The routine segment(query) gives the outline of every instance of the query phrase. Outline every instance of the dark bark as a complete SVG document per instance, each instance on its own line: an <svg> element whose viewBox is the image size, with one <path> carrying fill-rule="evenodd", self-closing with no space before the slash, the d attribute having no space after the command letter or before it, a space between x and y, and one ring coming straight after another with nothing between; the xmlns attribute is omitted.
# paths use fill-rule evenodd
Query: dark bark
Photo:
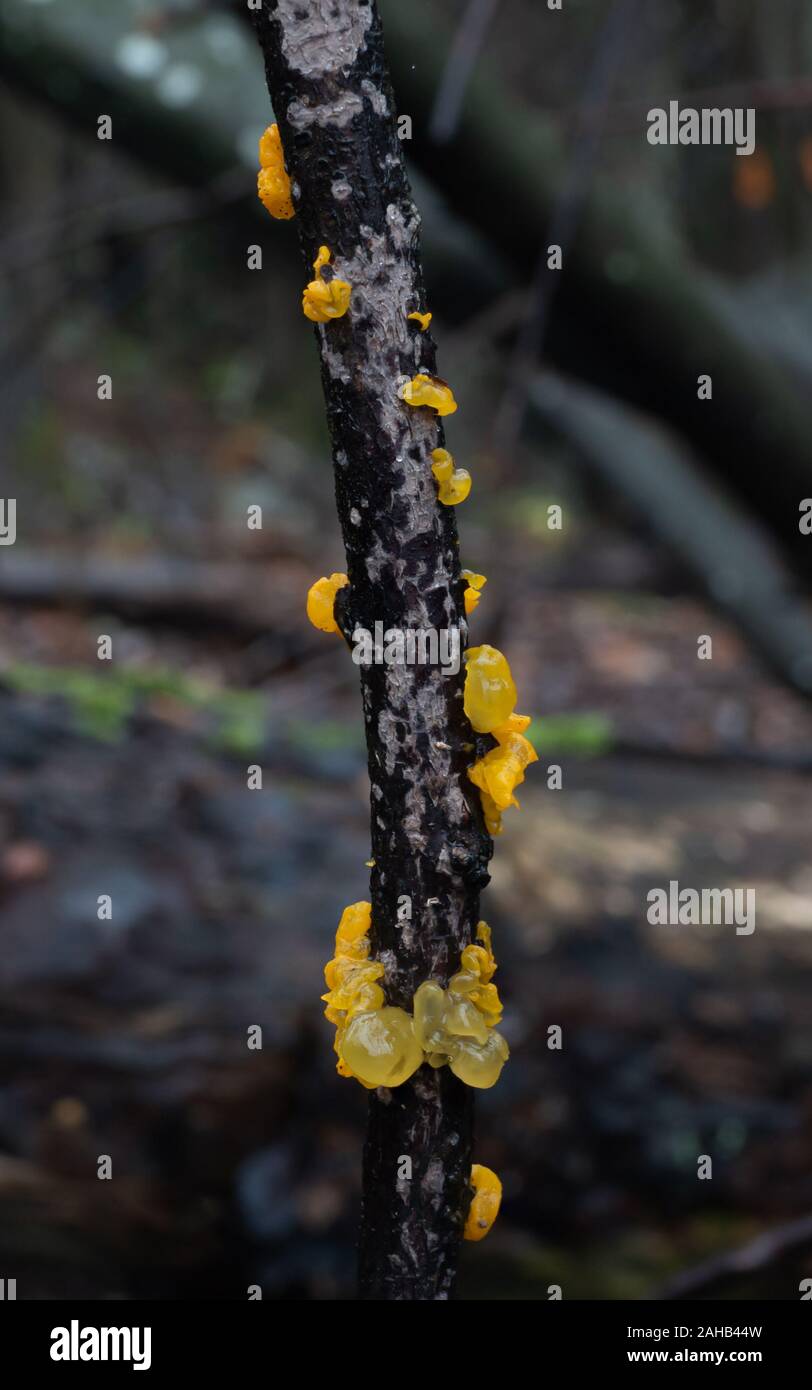
<svg viewBox="0 0 812 1390"><path fill-rule="evenodd" d="M444 439L434 411L407 407L398 397L398 384L421 369L435 373L435 344L406 314L426 308L418 246L419 219L412 201L397 131L377 6L338 0L301 6L294 0L275 0L256 17L270 93L292 182L305 279L321 243L331 248L337 274L354 286L348 315L316 329L335 468L337 502L350 582L339 607L342 628L445 629L458 628L464 645L467 635L454 511L438 504L429 455ZM387 1000L410 1010L415 988L428 977L446 981L474 932L491 847L474 790L466 777L473 734L463 712L463 672L447 677L437 665L372 665L360 668L371 790L373 950L384 965ZM472 1110L470 1094L449 1072L425 1068L396 1091L372 1093L365 1159L360 1255L361 1296L374 1299L443 1299L450 1295L469 1192ZM404 894L411 902L411 921L398 923L398 905ZM412 1160L412 1180L397 1178L402 1157Z"/></svg>

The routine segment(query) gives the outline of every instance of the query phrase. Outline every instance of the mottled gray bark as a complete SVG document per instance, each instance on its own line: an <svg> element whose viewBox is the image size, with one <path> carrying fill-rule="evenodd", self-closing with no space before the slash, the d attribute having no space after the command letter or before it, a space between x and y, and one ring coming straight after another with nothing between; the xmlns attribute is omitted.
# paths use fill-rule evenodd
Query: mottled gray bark
<svg viewBox="0 0 812 1390"><path fill-rule="evenodd" d="M335 274L353 285L348 315L316 328L328 421L332 437L338 512L346 550L350 588L341 591L337 611L345 635L355 628L459 629L464 645L467 634L454 510L438 504L430 454L444 439L434 411L409 407L398 396L399 385L420 370L435 374L435 343L406 315L426 308L418 246L419 221L405 171L376 5L355 0L268 0L255 21L292 184L305 279L321 243L331 248ZM466 776L474 736L463 712L463 673L445 676L437 665L371 665L360 669L371 791L373 949L386 968L387 1001L411 1010L413 993L424 979L447 980L474 933L491 848L475 792ZM371 1093L360 1245L360 1292L364 1298L430 1300L450 1297L469 1194L472 1112L471 1093L447 1071L423 1068L403 1087ZM411 901L411 920L398 923L398 902L404 896ZM398 1179L401 1157L412 1159L412 1179Z"/></svg>

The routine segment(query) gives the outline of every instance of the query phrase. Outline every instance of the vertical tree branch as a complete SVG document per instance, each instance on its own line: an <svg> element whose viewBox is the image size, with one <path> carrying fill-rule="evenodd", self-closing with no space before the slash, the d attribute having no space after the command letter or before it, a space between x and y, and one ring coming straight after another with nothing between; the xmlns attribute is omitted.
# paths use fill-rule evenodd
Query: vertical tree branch
<svg viewBox="0 0 812 1390"><path fill-rule="evenodd" d="M344 634L363 629L459 629L464 646L467 634L454 510L438 503L429 454L444 441L433 410L408 407L397 396L400 383L420 370L435 374L435 344L406 314L426 309L418 247L419 221L406 176L376 3L353 0L267 0L255 20L292 187L306 281L321 243L331 248L336 275L353 285L349 313L316 329L333 451L338 512L346 550L350 588L341 591L337 613ZM475 791L466 777L474 737L463 711L463 672L446 676L437 665L371 665L360 668L371 793L373 952L384 964L387 1001L410 1010L416 987L429 976L445 983L475 931L491 848ZM469 1194L472 1134L472 1093L448 1071L424 1066L400 1088L371 1092L360 1244L360 1290L364 1298L430 1300L450 1297ZM398 902L405 895L411 902L411 920L398 922ZM412 1180L397 1176L402 1157L412 1160Z"/></svg>

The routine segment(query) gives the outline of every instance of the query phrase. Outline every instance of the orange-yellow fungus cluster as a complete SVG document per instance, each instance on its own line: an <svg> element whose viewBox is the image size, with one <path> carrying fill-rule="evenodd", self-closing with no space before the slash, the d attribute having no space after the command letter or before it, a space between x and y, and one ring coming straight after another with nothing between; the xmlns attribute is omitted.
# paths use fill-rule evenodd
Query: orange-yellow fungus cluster
<svg viewBox="0 0 812 1390"><path fill-rule="evenodd" d="M404 383L399 390L399 397L412 407L429 407L434 409L439 417L454 413L458 407L450 387L442 379L419 372L413 379Z"/></svg>
<svg viewBox="0 0 812 1390"><path fill-rule="evenodd" d="M453 457L445 448L437 448L432 451L432 472L438 484L438 499L443 505L454 506L465 500L470 493L472 482L470 474L464 469L455 469Z"/></svg>
<svg viewBox="0 0 812 1390"><path fill-rule="evenodd" d="M322 577L311 586L307 594L306 611L311 624L319 630L328 633L338 633L339 629L334 616L335 598L338 590L349 583L348 576L342 573L335 572L328 577Z"/></svg>
<svg viewBox="0 0 812 1390"><path fill-rule="evenodd" d="M433 317L432 312L421 313L416 311L408 314L406 319L419 322L420 329L423 333L428 329Z"/></svg>
<svg viewBox="0 0 812 1390"><path fill-rule="evenodd" d="M464 1230L464 1240L479 1241L487 1235L496 1220L500 1208L502 1193L502 1185L496 1173L482 1165L474 1164L471 1169L470 1184L474 1192Z"/></svg>
<svg viewBox="0 0 812 1390"><path fill-rule="evenodd" d="M328 992L321 997L326 1002L325 1017L336 1026L334 1049L338 1056L337 1071L343 1076L352 1076L368 1089L384 1086L398 1086L416 1071L423 1061L422 1052L415 1038L411 1017L402 1009L386 1006L383 990L377 982L384 976L384 966L379 962L369 960L370 943L371 903L364 901L349 905L344 911L336 933L335 955L324 969Z"/></svg>
<svg viewBox="0 0 812 1390"><path fill-rule="evenodd" d="M479 1089L489 1088L495 1084L509 1055L508 1045L495 1026L501 1020L502 1008L497 988L491 981L497 966L491 948L490 928L481 921L477 929L478 944L469 945L462 951L460 971L450 979L447 990L432 980L420 985L414 996L414 1031L429 1064L435 1068L448 1064L452 1072L466 1084Z"/></svg>
<svg viewBox="0 0 812 1390"><path fill-rule="evenodd" d="M465 615L470 615L478 606L481 596L481 590L487 582L487 577L463 568L462 573L467 586L464 592Z"/></svg>
<svg viewBox="0 0 812 1390"><path fill-rule="evenodd" d="M469 769L469 779L479 788L487 831L494 837L502 832L502 811L519 804L514 795L515 788L523 782L526 768L539 757L524 733L530 723L530 716L514 714L517 694L508 663L503 654L491 646L484 645L468 650L465 659L467 664L464 697L465 712L476 732L491 734L498 746L489 751Z"/></svg>
<svg viewBox="0 0 812 1390"><path fill-rule="evenodd" d="M290 180L285 168L283 151L278 127L275 123L266 129L259 142L259 152L260 168L257 181L258 195L266 209L274 218L287 220L295 216L295 212L292 201Z"/></svg>
<svg viewBox="0 0 812 1390"><path fill-rule="evenodd" d="M322 245L313 264L314 279L308 283L303 292L302 306L305 316L313 322L322 323L341 317L348 311L351 293L351 284L335 277L324 280L323 274L324 268L329 265L332 254L327 246Z"/></svg>
<svg viewBox="0 0 812 1390"><path fill-rule="evenodd" d="M342 1076L353 1076L369 1089L379 1086L396 1087L409 1078L424 1061L436 1068L446 1064L466 1084L480 1089L494 1086L510 1053L506 1041L496 1030L502 1011L497 988L491 981L496 968L487 923L478 923L477 942L463 949L459 970L450 980L447 990L433 980L423 983L414 994L414 1017L401 1008L386 1005L380 981L385 973L382 963L369 960L370 946L371 904L359 901L344 910L336 935L335 955L325 968L325 1017L337 1027L334 1048L339 1058L337 1069Z"/></svg>

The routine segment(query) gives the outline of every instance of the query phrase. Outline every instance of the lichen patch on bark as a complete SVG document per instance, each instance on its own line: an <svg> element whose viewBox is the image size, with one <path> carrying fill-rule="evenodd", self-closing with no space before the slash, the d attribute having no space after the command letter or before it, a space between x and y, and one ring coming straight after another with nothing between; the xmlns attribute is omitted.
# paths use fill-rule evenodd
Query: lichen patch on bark
<svg viewBox="0 0 812 1390"><path fill-rule="evenodd" d="M291 69L306 77L312 78L335 72L354 63L363 44L372 19L372 5L363 3L337 4L332 0L277 0L276 16L281 32L282 51Z"/></svg>

